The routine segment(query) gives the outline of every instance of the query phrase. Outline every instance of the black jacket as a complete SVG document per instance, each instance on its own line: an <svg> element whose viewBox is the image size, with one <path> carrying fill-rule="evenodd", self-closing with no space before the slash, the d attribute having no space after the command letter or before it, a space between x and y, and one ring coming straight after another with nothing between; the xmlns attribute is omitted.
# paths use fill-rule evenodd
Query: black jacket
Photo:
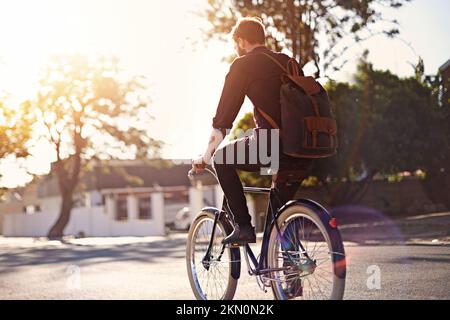
<svg viewBox="0 0 450 320"><path fill-rule="evenodd" d="M260 52L268 53L277 59L282 65L286 66L290 57L282 53L277 53L270 50L263 45L254 49L250 52L234 60L226 77L218 107L212 124L213 128L222 129L231 129L234 121L243 103L246 95L254 105L261 109L275 120L276 123L280 124L280 97L281 77L282 71L280 67L268 57ZM261 128L268 129L272 128L262 115L254 107L254 119L257 128ZM302 70L299 70L302 75Z"/></svg>

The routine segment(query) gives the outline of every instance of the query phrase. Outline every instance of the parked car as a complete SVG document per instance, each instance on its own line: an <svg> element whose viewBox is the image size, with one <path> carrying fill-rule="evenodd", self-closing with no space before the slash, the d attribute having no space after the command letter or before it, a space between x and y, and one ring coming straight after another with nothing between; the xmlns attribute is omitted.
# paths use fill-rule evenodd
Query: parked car
<svg viewBox="0 0 450 320"><path fill-rule="evenodd" d="M191 222L191 215L189 207L184 207L178 211L175 216L174 222L173 223L174 229L181 230L188 230L190 226Z"/></svg>

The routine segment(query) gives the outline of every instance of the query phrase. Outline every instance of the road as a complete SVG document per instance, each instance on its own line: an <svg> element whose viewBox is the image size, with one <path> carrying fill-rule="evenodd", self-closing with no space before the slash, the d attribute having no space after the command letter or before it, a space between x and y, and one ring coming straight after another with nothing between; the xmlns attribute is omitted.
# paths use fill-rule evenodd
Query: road
<svg viewBox="0 0 450 320"><path fill-rule="evenodd" d="M0 238L0 299L192 299L193 295L188 282L185 264L185 248L186 234L179 233L165 238L130 238L82 239L64 243L44 240ZM348 262L348 272L345 299L450 299L450 245L382 245L363 245L353 242L345 244ZM254 280L243 271L235 299L272 299L272 294L262 292ZM374 265L380 272L380 288L367 289L368 272Z"/></svg>

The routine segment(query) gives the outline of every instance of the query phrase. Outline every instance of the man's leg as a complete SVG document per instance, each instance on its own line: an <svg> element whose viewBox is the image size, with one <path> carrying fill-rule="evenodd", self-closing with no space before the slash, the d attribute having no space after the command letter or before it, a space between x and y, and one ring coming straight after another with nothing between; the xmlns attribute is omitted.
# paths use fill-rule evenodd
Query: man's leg
<svg viewBox="0 0 450 320"><path fill-rule="evenodd" d="M237 172L238 168L240 170L255 172L259 171L260 166L256 164L249 164L248 157L245 157L245 163L239 163L243 161L236 161L240 158L235 155L239 152L245 151L246 155L248 154L249 144L249 138L244 138L242 139L234 140L222 148L217 150L213 158L213 166L215 170L221 187L227 200L228 205L232 212L235 222L241 226L251 226L251 218L248 210L246 198L244 194L242 183ZM230 154L230 151L233 155L232 159L227 159L226 153Z"/></svg>
<svg viewBox="0 0 450 320"><path fill-rule="evenodd" d="M257 152L254 148L256 141L252 136L235 140L223 147L217 150L213 158L213 165L217 175L228 205L234 218L235 225L234 230L229 236L224 239L223 243L236 243L240 244L247 243L251 243L256 241L255 231L251 223L251 217L249 213L246 200L243 189L242 183L238 175L237 170L256 172L260 171L261 165L255 161L251 161L250 153Z"/></svg>

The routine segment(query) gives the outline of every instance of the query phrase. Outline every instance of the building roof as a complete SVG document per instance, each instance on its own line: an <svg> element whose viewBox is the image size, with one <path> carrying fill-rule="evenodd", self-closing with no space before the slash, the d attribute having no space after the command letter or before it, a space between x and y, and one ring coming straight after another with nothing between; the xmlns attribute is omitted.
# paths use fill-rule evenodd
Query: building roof
<svg viewBox="0 0 450 320"><path fill-rule="evenodd" d="M92 170L85 173L81 179L81 184L85 190L91 190L118 189L138 187L150 187L161 186L159 187L191 186L191 182L187 176L187 174L191 167L191 164L176 164L171 160L132 161L128 160L115 160L111 161L93 164ZM56 175L51 172L48 176L39 183L38 190L39 197L55 196L59 195L59 190ZM204 185L209 185L217 183L213 176L204 174L200 179Z"/></svg>
<svg viewBox="0 0 450 320"><path fill-rule="evenodd" d="M440 67L439 70L441 72L449 68L450 66L450 59Z"/></svg>

